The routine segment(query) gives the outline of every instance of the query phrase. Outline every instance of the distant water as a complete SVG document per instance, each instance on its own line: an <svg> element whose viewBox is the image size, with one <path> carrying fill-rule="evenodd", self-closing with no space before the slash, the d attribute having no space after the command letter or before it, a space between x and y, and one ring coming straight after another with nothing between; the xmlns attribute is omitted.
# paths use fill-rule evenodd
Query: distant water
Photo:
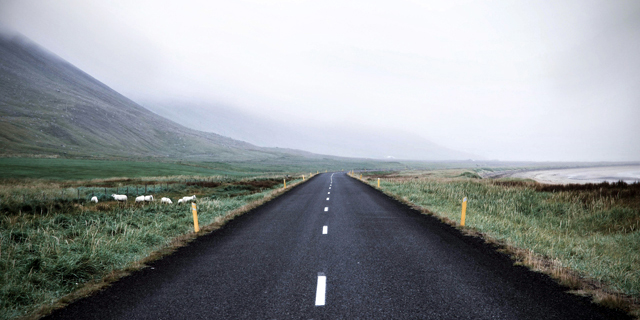
<svg viewBox="0 0 640 320"><path fill-rule="evenodd" d="M576 183L581 184L590 183L613 182L623 181L629 183L640 182L640 165L634 166L619 166L582 168L566 169L540 170L516 173L513 177L527 178L535 180L539 182L555 184L557 183L562 184Z"/></svg>

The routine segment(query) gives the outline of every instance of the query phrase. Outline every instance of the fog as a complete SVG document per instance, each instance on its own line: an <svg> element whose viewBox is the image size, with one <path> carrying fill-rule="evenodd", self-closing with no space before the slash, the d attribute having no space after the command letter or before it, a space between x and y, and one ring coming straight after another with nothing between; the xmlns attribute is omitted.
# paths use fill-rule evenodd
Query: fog
<svg viewBox="0 0 640 320"><path fill-rule="evenodd" d="M283 122L297 125L288 127L292 136L312 138L286 140L287 147L338 155L358 156L362 154L347 154L344 147L331 149L331 141L318 145L323 130L377 132L379 136L352 134L344 138L354 145L388 149L405 134L413 144L432 143L458 151L457 156L489 159L547 161L640 161L640 2L636 1L408 1L190 1L61 1L0 0L0 22L7 28L23 34L133 100L164 116L182 114L179 120L187 126L193 113L201 128L271 147L286 142L265 135L253 139L229 130L216 119L218 106L265 122L265 132ZM381 152L369 156L395 156ZM388 132L393 139L380 139ZM243 120L237 125L242 133Z"/></svg>

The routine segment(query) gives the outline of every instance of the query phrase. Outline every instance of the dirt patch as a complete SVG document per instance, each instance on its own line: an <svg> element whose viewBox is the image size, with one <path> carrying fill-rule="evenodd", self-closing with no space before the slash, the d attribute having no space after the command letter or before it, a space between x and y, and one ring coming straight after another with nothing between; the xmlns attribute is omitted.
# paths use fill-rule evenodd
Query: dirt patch
<svg viewBox="0 0 640 320"><path fill-rule="evenodd" d="M263 179L261 180L238 181L228 182L209 182L205 181L187 182L186 186L195 186L207 188L216 188L222 186L244 186L254 190L259 189L270 188L276 185L284 183L279 179Z"/></svg>

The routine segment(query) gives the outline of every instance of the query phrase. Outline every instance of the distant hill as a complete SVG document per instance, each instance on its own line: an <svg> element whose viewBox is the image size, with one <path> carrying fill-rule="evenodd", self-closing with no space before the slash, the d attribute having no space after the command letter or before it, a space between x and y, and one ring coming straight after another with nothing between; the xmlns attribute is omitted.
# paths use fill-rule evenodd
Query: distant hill
<svg viewBox="0 0 640 320"><path fill-rule="evenodd" d="M261 118L221 105L183 101L140 101L142 105L160 115L199 130L213 132L261 146L268 147L276 146L304 150L320 154L329 154L350 157L379 159L427 160L431 161L481 159L479 156L450 149L436 144L426 139L410 133L375 128L355 127L348 123L332 126L320 126L312 122L294 123L285 119L278 120Z"/></svg>
<svg viewBox="0 0 640 320"><path fill-rule="evenodd" d="M213 133L192 130L153 113L118 93L62 59L40 47L23 36L0 34L0 156L29 155L53 155L95 157L123 157L160 158L227 161L263 160L293 156L315 157L315 155L295 150L262 148Z"/></svg>

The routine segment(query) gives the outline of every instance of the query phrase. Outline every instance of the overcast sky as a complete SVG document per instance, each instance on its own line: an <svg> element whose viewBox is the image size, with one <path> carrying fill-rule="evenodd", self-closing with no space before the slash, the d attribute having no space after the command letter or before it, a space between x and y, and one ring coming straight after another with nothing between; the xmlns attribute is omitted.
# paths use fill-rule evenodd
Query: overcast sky
<svg viewBox="0 0 640 320"><path fill-rule="evenodd" d="M313 121L330 126L341 124L407 131L449 148L479 155L489 159L512 160L615 161L640 160L640 1L404 1L174 1L0 0L0 21L137 102L182 99L219 104L259 116L286 119L297 122Z"/></svg>

